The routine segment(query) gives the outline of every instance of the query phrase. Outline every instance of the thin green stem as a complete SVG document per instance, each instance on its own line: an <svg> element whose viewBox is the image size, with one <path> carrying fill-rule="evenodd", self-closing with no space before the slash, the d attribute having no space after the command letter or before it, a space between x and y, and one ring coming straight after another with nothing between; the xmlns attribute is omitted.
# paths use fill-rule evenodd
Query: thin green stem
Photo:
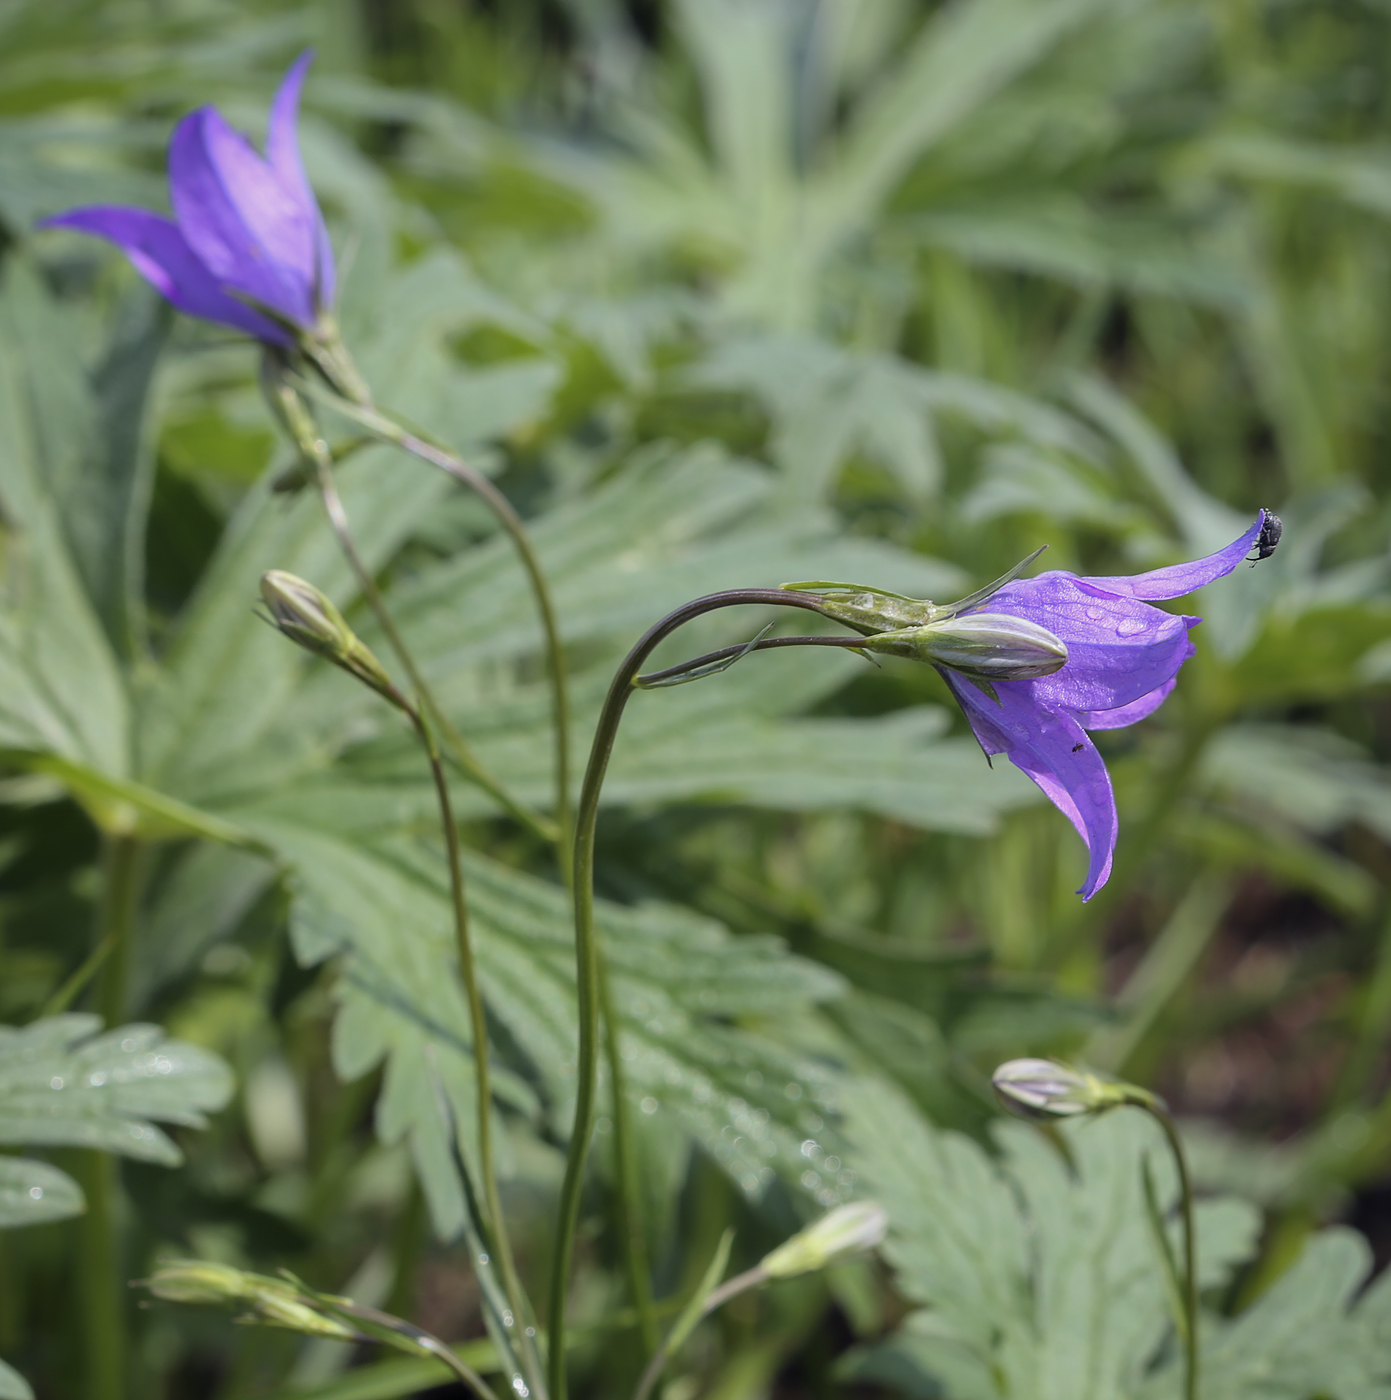
<svg viewBox="0 0 1391 1400"><path fill-rule="evenodd" d="M411 1350L422 1352L437 1359L482 1400L499 1400L493 1388L450 1347L433 1334L388 1312L346 1300L336 1300L331 1314L359 1323L369 1324L374 1330L371 1334L373 1340L389 1340L374 1329L395 1334L407 1342Z"/></svg>
<svg viewBox="0 0 1391 1400"><path fill-rule="evenodd" d="M568 1285L586 1160L593 1129L601 1015L601 951L594 924L593 866L599 799L622 716L644 662L661 641L692 619L724 607L744 605L784 606L819 612L819 600L807 595L776 589L747 589L709 595L687 603L651 627L632 649L615 674L600 714L576 810L573 873L579 1031L575 1111L561 1192L550 1284L548 1326L552 1337L564 1335ZM567 1379L563 1348L550 1348L548 1377L552 1400L565 1400ZM615 1112L623 1109L615 1096ZM616 1041L618 1028L610 1026Z"/></svg>
<svg viewBox="0 0 1391 1400"><path fill-rule="evenodd" d="M651 1357L658 1344L657 1323L652 1290L636 1158L636 1148L631 1117L627 1109L626 1079L619 1035L619 1021L613 1003L607 966L601 958L599 969L601 1011L604 1024L606 1054L613 1104L614 1165L621 1227L620 1234L626 1273L644 1354Z"/></svg>
<svg viewBox="0 0 1391 1400"><path fill-rule="evenodd" d="M79 1226L78 1287L81 1348L85 1361L85 1400L122 1400L126 1387L126 1340L116 1201L118 1186L115 1161L108 1153L83 1151L79 1172L87 1207ZM93 947L105 949L95 1007L111 1030L124 1020L132 933L138 899L142 848L137 838L128 834L104 834L102 852L102 888Z"/></svg>
<svg viewBox="0 0 1391 1400"><path fill-rule="evenodd" d="M569 883L567 860L573 828L569 792L569 738L571 725L565 655L551 591L523 521L505 495L490 480L453 451L409 429L371 404L347 395L335 395L327 399L329 405L377 437L438 468L478 496L489 507L512 542L532 590L543 633L552 698L554 749L556 840L563 875ZM312 382L303 382L305 392L317 398L323 397Z"/></svg>
<svg viewBox="0 0 1391 1400"><path fill-rule="evenodd" d="M1194 1194L1185 1152L1174 1120L1160 1100L1152 1098L1141 1104L1161 1126L1173 1155L1179 1179L1182 1221L1184 1234L1184 1275L1183 1300L1185 1323L1183 1340L1185 1351L1185 1400L1197 1400L1199 1369L1198 1304L1195 1224L1194 1219Z"/></svg>
<svg viewBox="0 0 1391 1400"><path fill-rule="evenodd" d="M864 651L865 639L858 636L827 636L760 638L750 643L731 645L655 672L645 673L637 677L634 683L637 688L651 689L682 680L691 673L739 659L752 652L793 647L819 646Z"/></svg>
<svg viewBox="0 0 1391 1400"><path fill-rule="evenodd" d="M353 571L363 595L425 709L448 743L452 755L465 775L496 799L506 810L546 842L556 841L559 829L512 796L483 765L440 707L389 611L371 573L359 553L335 482L325 443L317 443L323 453L316 453L313 460L318 487L330 525Z"/></svg>
<svg viewBox="0 0 1391 1400"><path fill-rule="evenodd" d="M527 1335L530 1310L519 1276L506 1224L496 1175L492 1137L492 1104L489 1045L486 1015L471 940L457 826L447 779L433 731L421 708L400 702L412 721L426 753L436 791L447 854L458 963L467 998L474 1040L473 1051L477 1105L477 1139L489 1246L497 1255L523 1365L534 1396L539 1394L542 1381L540 1361L532 1338Z"/></svg>
<svg viewBox="0 0 1391 1400"><path fill-rule="evenodd" d="M697 1321L709 1315L732 1298L766 1282L769 1277L760 1264L728 1280L710 1292L699 1310ZM671 1357L675 1327L663 1340L651 1357L633 1394L632 1400L647 1400Z"/></svg>

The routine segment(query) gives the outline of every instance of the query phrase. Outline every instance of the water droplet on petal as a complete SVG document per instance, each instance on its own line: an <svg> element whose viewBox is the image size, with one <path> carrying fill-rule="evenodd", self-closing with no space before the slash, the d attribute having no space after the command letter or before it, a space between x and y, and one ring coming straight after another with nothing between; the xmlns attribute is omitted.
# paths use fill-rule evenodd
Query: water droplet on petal
<svg viewBox="0 0 1391 1400"><path fill-rule="evenodd" d="M1134 617L1124 617L1116 625L1116 633L1122 637L1132 637L1147 631L1147 624L1143 619Z"/></svg>

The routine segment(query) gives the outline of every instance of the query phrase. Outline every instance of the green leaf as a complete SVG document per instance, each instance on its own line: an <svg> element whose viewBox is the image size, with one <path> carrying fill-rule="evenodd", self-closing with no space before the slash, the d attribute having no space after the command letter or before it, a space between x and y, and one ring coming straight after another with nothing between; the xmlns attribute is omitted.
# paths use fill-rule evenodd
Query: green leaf
<svg viewBox="0 0 1391 1400"><path fill-rule="evenodd" d="M86 592L55 505L54 489L79 463L84 441L74 428L88 411L84 385L73 385L70 366L58 363L72 348L54 347L55 323L47 318L52 306L38 288L34 273L18 259L9 259L0 300L0 499L5 516L0 583L0 747L47 753L121 777L129 770L129 704L117 662Z"/></svg>
<svg viewBox="0 0 1391 1400"><path fill-rule="evenodd" d="M80 1214L84 1208L82 1193L75 1182L63 1172L46 1163L29 1159L0 1156L0 1229L43 1223Z"/></svg>
<svg viewBox="0 0 1391 1400"><path fill-rule="evenodd" d="M154 1025L129 1025L102 1034L98 1017L72 1013L40 1020L22 1029L0 1027L0 1143L91 1147L173 1167L183 1160L177 1146L149 1119L195 1127L205 1124L205 1114L223 1107L232 1093L232 1078L224 1062L209 1052L182 1042L170 1040Z"/></svg>
<svg viewBox="0 0 1391 1400"><path fill-rule="evenodd" d="M788 954L775 939L731 936L713 922L664 906L621 907L601 901L597 913L623 1029L627 1084L635 1112L706 1148L748 1195L760 1196L776 1172L799 1176L807 1169L802 1143L827 1129L834 1107L834 1081L829 1069L784 1047L774 1029L841 989L834 974ZM385 1140L409 1137L441 1235L457 1233L464 1205L440 1128L431 1080L438 1074L465 1134L474 1117L468 1016L454 966L446 874L442 853L396 840L348 844L333 835L248 814L265 838L278 846L295 871L292 931L301 961L345 954L334 1035L335 1063L341 1076L354 1079L385 1059L386 1075L376 1121ZM499 1097L563 1138L571 1122L576 1034L573 935L568 901L560 888L467 852L465 870L479 972L490 1013L505 1030Z"/></svg>
<svg viewBox="0 0 1391 1400"><path fill-rule="evenodd" d="M887 1251L905 1295L921 1308L893 1347L900 1364L939 1381L955 1400L1027 1395L1043 1400L1130 1400L1146 1381L1146 1372L1171 1329L1162 1265L1147 1222L1140 1160L1152 1153L1157 1199L1167 1214L1176 1193L1175 1174L1156 1125L1139 1112L1123 1111L1059 1131L1073 1166L1045 1136L1020 1124L1005 1124L998 1134L1003 1156L998 1163L966 1137L932 1128L897 1092L866 1084L846 1099L860 1190L885 1205L891 1222ZM1206 1286L1222 1281L1253 1248L1259 1215L1240 1201L1204 1201L1198 1211L1200 1277ZM1165 1373L1170 1395L1177 1378ZM1205 1383L1204 1395L1223 1396Z"/></svg>
<svg viewBox="0 0 1391 1400"><path fill-rule="evenodd" d="M2 1361L0 1361L0 1400L34 1400L33 1391L23 1377Z"/></svg>

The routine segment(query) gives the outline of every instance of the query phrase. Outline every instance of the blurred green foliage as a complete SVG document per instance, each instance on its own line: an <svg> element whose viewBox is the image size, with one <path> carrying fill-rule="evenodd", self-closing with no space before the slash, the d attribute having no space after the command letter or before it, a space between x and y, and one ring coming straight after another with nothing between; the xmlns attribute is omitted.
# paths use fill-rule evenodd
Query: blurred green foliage
<svg viewBox="0 0 1391 1400"><path fill-rule="evenodd" d="M896 1213L899 1281L863 1262L744 1298L683 1351L670 1395L832 1394L873 1383L904 1394L984 1395L999 1338L1070 1324L1014 1299L997 1335L963 1350L917 1319L886 1344L906 1309L975 1295L971 1270L933 1272L931 1186L887 1159L965 1153L985 1194L938 1205L1003 1240L1025 1204L1099 1229L1024 1133L992 1137L988 1070L1019 1053L1072 1054L1157 1087L1189 1124L1201 1185L1261 1207L1228 1205L1209 1283L1219 1395L1258 1394L1236 1361L1297 1327L1297 1296L1323 1293L1321 1357L1372 1346L1385 1289L1345 1310L1365 1264L1348 1235L1308 1232L1342 1213L1390 1250L1391 748L1387 445L1391 14L1350 0L511 0L319 0L9 0L0 10L0 1019L36 1022L91 951L101 843L133 838L145 851L124 1021L149 1021L231 1064L237 1093L206 1130L174 1130L185 1166L124 1165L121 1269L133 1279L170 1251L296 1274L459 1339L480 1333L478 1290L454 1241L464 1210L434 1087L470 1122L469 1030L450 964L447 902L426 771L397 721L331 668L309 665L252 613L260 570L285 567L321 586L385 655L314 501L269 491L290 458L257 394L255 349L170 315L109 249L31 224L76 202L163 203L163 146L175 118L208 100L256 135L276 77L304 43L318 46L301 139L345 269L344 334L380 401L470 454L524 510L556 592L585 744L615 661L661 613L702 591L832 576L943 599L994 576L1044 542L1051 567L1133 572L1224 545L1265 505L1286 520L1280 553L1212 588L1176 695L1138 730L1102 734L1122 813L1114 878L1088 906L1075 898L1084 855L1069 825L1005 764L990 771L930 671L808 651L755 656L715 680L635 699L605 792L598 875L626 1042L657 1291L677 1308L733 1223L735 1261L754 1262L812 1212L872 1184ZM354 453L341 478L354 530L440 696L489 768L537 807L550 801L545 680L525 580L480 507L379 446ZM508 1178L526 1276L542 1277L573 1076L573 966L565 900L549 857L476 790L460 786ZM131 1395L402 1395L430 1380L427 1362L345 1370L351 1350L128 1301ZM46 1397L77 1394L76 1229L70 1221L0 1235L0 1353ZM627 1394L639 1365L612 1239L611 1161L601 1120L576 1299L575 1364L587 1395ZM1288 1363L1286 1396L1384 1394L1385 1377ZM1105 1175L1123 1128L1075 1144L1122 1217L1136 1181ZM21 1167L75 1206L72 1179L26 1150L0 1159L0 1212ZM212 1058L202 1090L133 1112L180 1121L217 1103ZM670 661L752 635L748 618L704 625Z"/></svg>

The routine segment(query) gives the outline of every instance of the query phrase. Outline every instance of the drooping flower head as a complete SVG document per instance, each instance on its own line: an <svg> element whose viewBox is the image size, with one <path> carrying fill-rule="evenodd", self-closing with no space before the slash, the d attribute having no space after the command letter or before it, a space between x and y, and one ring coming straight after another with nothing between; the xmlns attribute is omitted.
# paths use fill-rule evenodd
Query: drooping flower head
<svg viewBox="0 0 1391 1400"><path fill-rule="evenodd" d="M168 172L172 220L149 210L123 206L87 206L47 219L39 226L73 228L103 237L120 246L136 269L175 307L191 315L228 325L272 345L291 346L298 332L310 332L333 305L335 266L325 224L302 164L295 130L301 88L313 55L308 50L289 69L271 105L265 158L210 105L199 109L180 120L169 143Z"/></svg>
<svg viewBox="0 0 1391 1400"><path fill-rule="evenodd" d="M1151 603L1187 595L1231 572L1255 548L1260 558L1268 557L1279 537L1278 518L1263 510L1250 530L1226 547L1202 559L1133 576L1090 578L1055 570L1030 579L1012 578L946 608L845 585L786 585L800 591L822 591L820 610L866 634L866 649L916 657L938 666L986 754L1005 754L1071 821L1089 848L1089 869L1079 893L1088 900L1109 878L1119 824L1109 773L1088 732L1129 726L1155 711L1173 690L1179 669L1195 650L1187 632L1202 619L1163 611ZM1000 639L991 655L974 655L978 635ZM1026 626L1010 634L1011 618Z"/></svg>

